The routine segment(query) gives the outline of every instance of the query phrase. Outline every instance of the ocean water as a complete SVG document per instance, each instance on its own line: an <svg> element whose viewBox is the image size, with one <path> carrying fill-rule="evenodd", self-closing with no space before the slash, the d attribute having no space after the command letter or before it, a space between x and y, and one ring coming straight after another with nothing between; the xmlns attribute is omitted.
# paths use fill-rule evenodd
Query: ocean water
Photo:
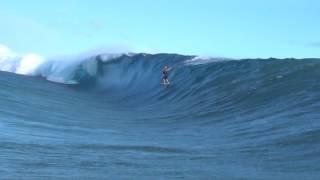
<svg viewBox="0 0 320 180"><path fill-rule="evenodd" d="M21 71L21 60L0 61L0 68L5 71L0 72L0 179L320 179L320 59L248 59L238 60L201 58L171 54L125 54L114 56L99 55L71 62L49 61L38 66L30 71ZM173 84L168 87L160 86L161 69L165 64L174 67L169 77Z"/></svg>

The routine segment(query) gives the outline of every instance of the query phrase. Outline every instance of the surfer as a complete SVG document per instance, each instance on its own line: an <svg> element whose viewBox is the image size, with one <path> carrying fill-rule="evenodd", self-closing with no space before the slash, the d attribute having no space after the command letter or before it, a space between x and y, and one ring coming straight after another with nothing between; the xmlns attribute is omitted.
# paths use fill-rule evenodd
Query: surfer
<svg viewBox="0 0 320 180"><path fill-rule="evenodd" d="M164 66L164 68L162 70L163 75L162 80L163 84L165 85L169 85L170 83L168 79L168 76L169 72L172 68L167 67L169 66Z"/></svg>

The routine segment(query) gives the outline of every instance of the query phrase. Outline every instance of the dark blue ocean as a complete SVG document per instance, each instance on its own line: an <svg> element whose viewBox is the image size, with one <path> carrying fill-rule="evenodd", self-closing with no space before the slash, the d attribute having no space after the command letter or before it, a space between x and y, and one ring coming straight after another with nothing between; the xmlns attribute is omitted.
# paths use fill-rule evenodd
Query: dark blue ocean
<svg viewBox="0 0 320 180"><path fill-rule="evenodd" d="M5 72L0 72L0 179L179 179L320 179L320 59L246 59L240 60L205 58L172 54L124 54L112 57L101 55L94 56L69 63L51 60L40 65L31 76L12 73L17 66L12 66ZM160 86L161 70L164 65L174 67L169 77L173 84L168 87Z"/></svg>

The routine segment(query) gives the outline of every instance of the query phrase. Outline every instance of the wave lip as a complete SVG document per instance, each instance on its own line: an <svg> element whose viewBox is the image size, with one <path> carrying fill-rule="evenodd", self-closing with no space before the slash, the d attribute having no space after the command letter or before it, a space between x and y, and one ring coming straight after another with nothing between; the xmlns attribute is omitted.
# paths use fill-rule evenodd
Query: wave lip
<svg viewBox="0 0 320 180"><path fill-rule="evenodd" d="M105 63L110 60L118 58L123 55L132 56L135 54L131 53L101 53L97 54L93 53L89 53L80 56L51 58L45 58L38 54L34 53L23 54L23 55L14 52L6 46L0 44L0 70L13 73L24 75L35 76L40 76L45 78L50 81L67 84L77 84L83 79L96 76L98 68L96 63Z"/></svg>
<svg viewBox="0 0 320 180"><path fill-rule="evenodd" d="M203 56L197 56L195 57L194 57L186 61L185 62L186 65L198 65L211 63L216 62L224 61L237 60L235 59L221 57L217 57Z"/></svg>

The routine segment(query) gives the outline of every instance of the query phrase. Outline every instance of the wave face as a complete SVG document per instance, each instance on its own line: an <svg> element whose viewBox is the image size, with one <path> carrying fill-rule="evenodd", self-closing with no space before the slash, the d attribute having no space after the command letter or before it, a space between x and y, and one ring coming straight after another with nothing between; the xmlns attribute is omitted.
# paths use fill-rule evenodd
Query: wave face
<svg viewBox="0 0 320 180"><path fill-rule="evenodd" d="M0 90L1 105L0 114L0 130L3 134L0 143L0 173L2 177L9 178L25 177L30 179L59 178L67 177L74 178L144 178L148 179L156 177L175 179L181 178L194 179L317 179L320 175L320 121L320 85L318 81L320 74L320 59L253 59L233 60L217 58L203 58L173 54L125 54L109 56L103 55L94 56L69 63L53 61L47 61L38 65L30 74L60 83L54 83L35 77L22 76L1 72L0 83L4 85ZM168 87L160 86L161 70L164 65L174 67L169 77L173 84Z"/></svg>

